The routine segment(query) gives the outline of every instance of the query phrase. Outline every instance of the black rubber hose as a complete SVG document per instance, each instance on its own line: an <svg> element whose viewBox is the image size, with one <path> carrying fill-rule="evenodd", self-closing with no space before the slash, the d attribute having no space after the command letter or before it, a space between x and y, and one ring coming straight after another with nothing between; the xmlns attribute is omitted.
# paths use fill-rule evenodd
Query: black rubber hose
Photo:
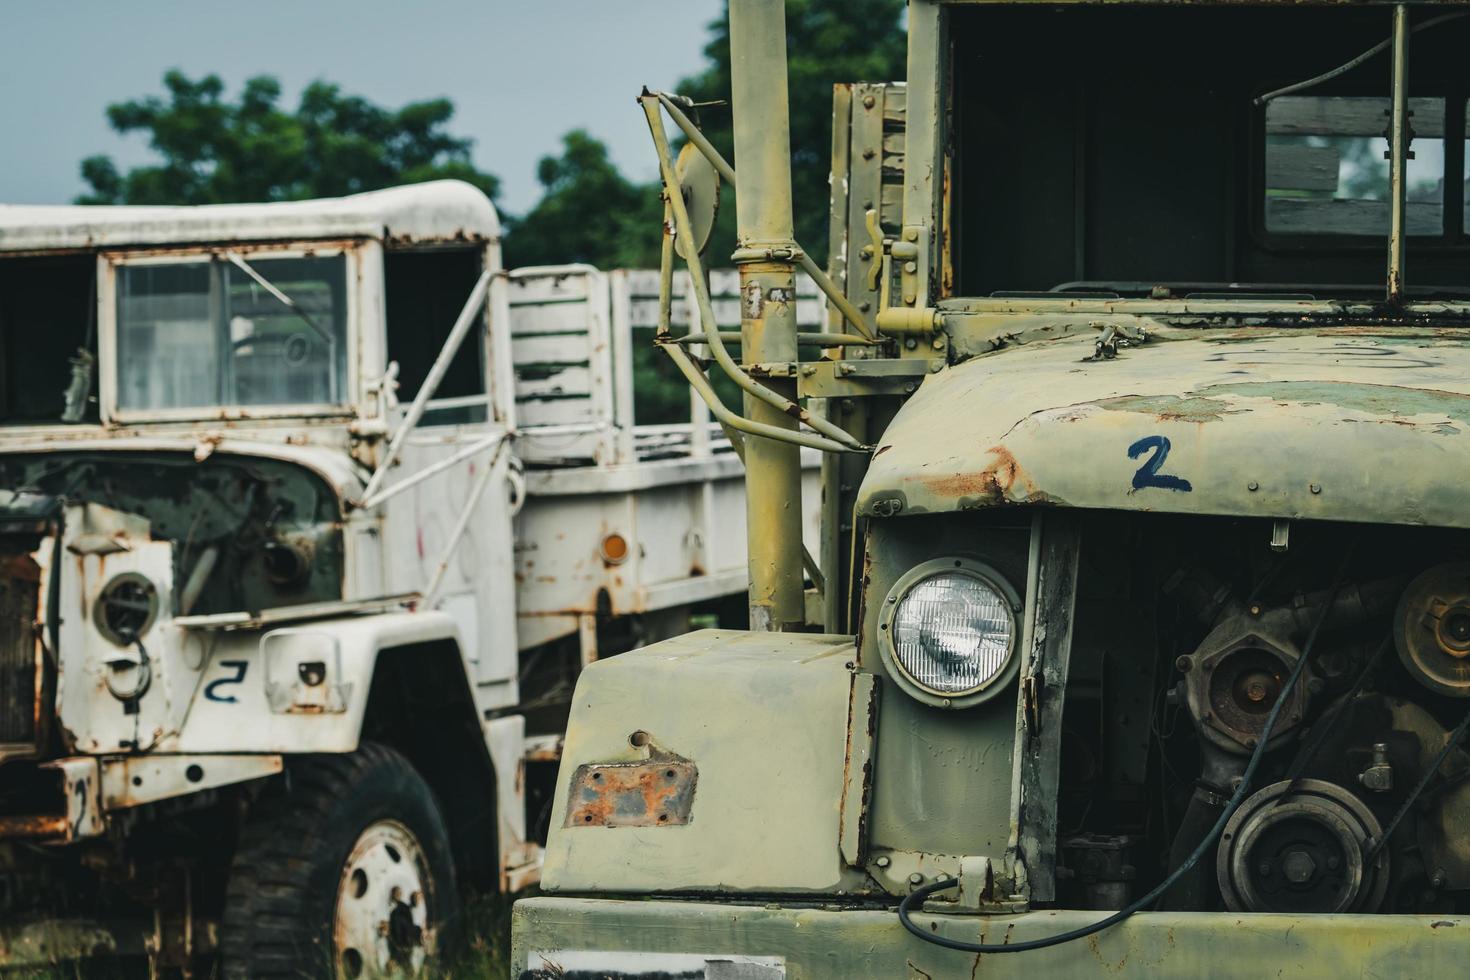
<svg viewBox="0 0 1470 980"><path fill-rule="evenodd" d="M917 889L902 900L898 907L898 918L903 927L914 936L927 943L967 953L1015 953L1057 946L1101 932L1151 905L1195 866L1219 838L1225 826L1248 795L1253 777L1263 758L1281 711L1288 702L1308 663L1327 611L1333 605L1329 601L1323 607L1298 659L1267 716L1256 745L1237 787L1213 826L1181 865L1150 891L1124 908L1089 925L1051 936L1009 944L975 943L952 939L920 928L911 919L912 912L935 893L959 886L958 878L936 881ZM1332 590L1335 594L1341 579L1341 570ZM1342 565L1345 571L1351 548Z"/></svg>

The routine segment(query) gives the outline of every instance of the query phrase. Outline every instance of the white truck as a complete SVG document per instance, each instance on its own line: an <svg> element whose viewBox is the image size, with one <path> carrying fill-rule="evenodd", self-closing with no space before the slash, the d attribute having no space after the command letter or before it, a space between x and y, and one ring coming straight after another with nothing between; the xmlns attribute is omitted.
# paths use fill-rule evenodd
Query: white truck
<svg viewBox="0 0 1470 980"><path fill-rule="evenodd" d="M701 412L682 425L638 426L633 415L632 350L657 274L572 266L502 271L497 216L489 200L465 183L437 182L320 201L184 208L0 207L0 969L105 953L146 954L155 968L191 970L216 953L224 977L414 974L453 928L463 887L519 889L538 876L537 818L547 801L572 681L589 660L684 630L692 612L741 608L746 578L740 462Z"/></svg>

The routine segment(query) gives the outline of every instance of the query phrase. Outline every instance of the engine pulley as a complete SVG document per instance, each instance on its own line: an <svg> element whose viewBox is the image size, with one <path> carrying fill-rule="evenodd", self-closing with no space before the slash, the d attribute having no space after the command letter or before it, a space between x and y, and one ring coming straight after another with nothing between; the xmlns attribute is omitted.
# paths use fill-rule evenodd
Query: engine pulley
<svg viewBox="0 0 1470 980"><path fill-rule="evenodd" d="M1470 563L1446 563L1431 568L1416 578L1406 589L1398 606L1395 623L1396 644L1402 663L1417 680L1434 691L1456 697L1470 697Z"/></svg>
<svg viewBox="0 0 1470 980"><path fill-rule="evenodd" d="M1324 780L1307 779L1274 783L1255 793L1240 806L1223 831L1217 855L1217 877L1227 907L1233 911L1304 913L1370 912L1380 905L1388 885L1388 854L1386 850L1367 863L1365 843L1381 834L1381 827L1368 807L1349 790Z"/></svg>

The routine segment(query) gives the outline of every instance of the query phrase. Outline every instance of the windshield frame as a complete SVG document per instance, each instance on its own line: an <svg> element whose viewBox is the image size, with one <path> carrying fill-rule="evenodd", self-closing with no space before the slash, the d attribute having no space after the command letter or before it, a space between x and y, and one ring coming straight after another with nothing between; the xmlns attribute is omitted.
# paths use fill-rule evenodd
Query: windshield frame
<svg viewBox="0 0 1470 980"><path fill-rule="evenodd" d="M349 240L263 244L234 242L212 246L100 251L97 256L98 390L101 420L105 423L129 424L151 422L308 418L351 419L360 415L358 392L361 384L361 315L366 306L361 290L365 288L363 242ZM123 409L119 406L118 309L118 272L122 267L216 261L231 265L232 254L250 261L258 259L327 258L341 255L345 261L344 359L345 369L338 403L208 405L172 408Z"/></svg>

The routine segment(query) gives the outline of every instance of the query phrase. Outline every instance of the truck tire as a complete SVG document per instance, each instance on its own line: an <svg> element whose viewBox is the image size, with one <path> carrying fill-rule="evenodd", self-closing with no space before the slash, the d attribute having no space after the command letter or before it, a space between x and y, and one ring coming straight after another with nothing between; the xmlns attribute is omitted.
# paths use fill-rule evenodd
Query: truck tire
<svg viewBox="0 0 1470 980"><path fill-rule="evenodd" d="M290 763L281 786L255 803L242 829L228 883L220 941L222 975L228 978L416 976L444 945L459 916L459 902L447 828L431 790L409 761L392 748L365 742L355 753L302 757Z"/></svg>

